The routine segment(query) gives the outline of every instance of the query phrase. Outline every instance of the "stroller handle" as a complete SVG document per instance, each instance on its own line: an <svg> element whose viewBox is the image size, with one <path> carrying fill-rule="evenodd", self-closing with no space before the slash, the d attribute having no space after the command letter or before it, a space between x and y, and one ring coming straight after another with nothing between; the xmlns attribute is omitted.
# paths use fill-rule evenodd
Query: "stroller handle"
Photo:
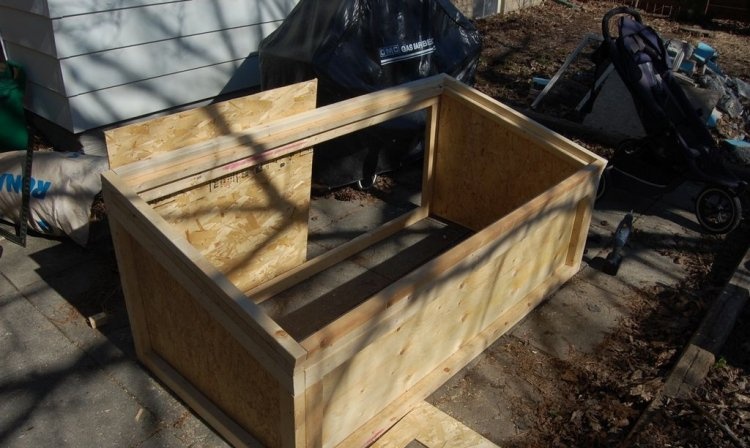
<svg viewBox="0 0 750 448"><path fill-rule="evenodd" d="M602 20L602 34L606 42L611 40L609 28L610 20L615 16L621 14L626 14L631 16L639 23L643 23L640 13L634 9L627 6L619 6L608 11L604 16Z"/></svg>

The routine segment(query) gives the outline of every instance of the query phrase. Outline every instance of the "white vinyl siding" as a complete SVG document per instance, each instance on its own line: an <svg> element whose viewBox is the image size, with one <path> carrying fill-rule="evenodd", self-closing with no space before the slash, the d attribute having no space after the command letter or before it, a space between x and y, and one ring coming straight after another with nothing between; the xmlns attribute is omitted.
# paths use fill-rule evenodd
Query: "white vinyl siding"
<svg viewBox="0 0 750 448"><path fill-rule="evenodd" d="M294 0L249 1L245 0L181 0L175 1L141 0L0 0L0 31L7 42L9 58L26 66L29 81L27 93L29 109L75 133L135 117L213 97L219 94L254 86L259 83L256 52L260 41L278 26L295 4Z"/></svg>

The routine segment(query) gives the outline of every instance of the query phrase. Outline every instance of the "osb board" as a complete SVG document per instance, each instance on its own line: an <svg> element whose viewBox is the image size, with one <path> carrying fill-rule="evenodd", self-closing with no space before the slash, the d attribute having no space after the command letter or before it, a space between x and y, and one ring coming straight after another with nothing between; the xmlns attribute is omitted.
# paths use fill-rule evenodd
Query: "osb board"
<svg viewBox="0 0 750 448"><path fill-rule="evenodd" d="M307 232L311 184L312 150L304 151L242 171L181 193L152 203L153 208L179 232L242 291L246 291L304 262L306 258Z"/></svg>
<svg viewBox="0 0 750 448"><path fill-rule="evenodd" d="M459 448L500 448L457 420L428 403L423 401L419 404L370 447L373 448L408 448L416 442L421 446L429 448L440 448L444 447Z"/></svg>
<svg viewBox="0 0 750 448"><path fill-rule="evenodd" d="M265 165L244 170L156 201L153 206L166 220L176 226L194 246L241 290L245 291L279 274L297 266L305 261L312 156L308 150L284 159L279 159ZM315 108L317 82L313 80L231 100L106 131L107 149L111 168L191 145L209 141L217 137Z"/></svg>
<svg viewBox="0 0 750 448"><path fill-rule="evenodd" d="M159 356L232 419L267 446L279 446L281 438L280 429L280 385L246 350L191 297L190 293L165 270L132 236L125 232L118 232L117 245L123 255L139 261L131 265L135 267L135 272L122 272L129 278L136 278L138 282L130 282L138 291L130 291L133 296L128 298L129 306L142 306L139 315L144 317L142 337L146 337L149 350L148 356Z"/></svg>
<svg viewBox="0 0 750 448"><path fill-rule="evenodd" d="M537 144L509 124L505 126L499 125L487 115L467 107L454 97L443 94L439 110L438 141L434 166L434 185L432 213L477 231L520 206L573 173L581 166L575 166L565 158L557 156L551 151L541 149Z"/></svg>
<svg viewBox="0 0 750 448"><path fill-rule="evenodd" d="M378 316L372 317L367 336L341 365L326 373L321 382L310 387L310 382L321 374L317 369L325 369L327 362L312 366L305 372L308 379L308 445L334 446L348 436L351 431L374 417L390 403L395 401L472 338L504 315L514 305L524 300L533 290L562 269L570 269L567 263L577 213L581 213L574 197L581 197L584 185L570 196L549 201L534 218L519 222L518 226L465 256L460 246L446 253L441 261L454 267L409 292L407 308L414 314L390 333L378 334ZM478 234L463 243L470 245L484 239L483 235ZM314 416L315 425L310 424L310 416ZM575 203L565 205L572 198Z"/></svg>
<svg viewBox="0 0 750 448"><path fill-rule="evenodd" d="M110 165L112 169L136 161L142 160L157 154L209 140L218 136L240 131L244 129L315 108L317 80L304 82L222 102L191 110L121 127L107 131L105 137Z"/></svg>

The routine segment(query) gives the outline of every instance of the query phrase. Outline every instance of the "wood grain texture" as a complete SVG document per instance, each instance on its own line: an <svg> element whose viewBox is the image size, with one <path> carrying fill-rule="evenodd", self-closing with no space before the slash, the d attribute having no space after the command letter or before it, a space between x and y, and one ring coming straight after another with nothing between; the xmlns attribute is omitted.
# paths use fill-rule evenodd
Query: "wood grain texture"
<svg viewBox="0 0 750 448"><path fill-rule="evenodd" d="M317 80L310 81L242 97L190 110L116 128L105 132L110 167L114 169L130 163L148 159L158 154L170 152L176 149L204 142L220 136L241 131L246 129L315 108Z"/></svg>
<svg viewBox="0 0 750 448"><path fill-rule="evenodd" d="M371 444L406 413L523 317L547 295L577 272L598 179L604 164L600 158L442 75L242 130L183 145L178 150L150 153L143 159L115 169L104 175L105 195L113 219L130 232L156 266L143 265L169 281L154 288L160 297L143 307L151 349L211 400L227 400L224 412L241 427L266 426L236 417L254 414L235 402L200 372L189 372L187 349L177 348L170 356L161 353L182 340L201 344L200 338L179 327L184 320L191 328L207 326L211 354L202 355L211 361L230 360L216 376L237 375L240 380L226 389L245 388L261 395L259 403L276 419L277 438L263 428L258 437L270 437L265 443L312 447L357 446ZM426 193L422 207L319 259L315 259L250 289L247 296L196 249L206 226L203 217L220 229L222 218L231 223L238 219L231 207L247 193L208 206L200 194L180 203L169 203L175 193L242 173L264 172L271 179L300 179L292 166L293 157L310 157L304 148L400 114L427 107L433 120L427 127L427 157L423 187ZM380 240L426 214L473 228L476 233L412 270L353 308L335 308L332 319L324 320L295 339L253 301L273 300L277 292ZM173 305L166 302L167 290L176 290L181 305L183 292L209 313L196 317L197 309L187 304L184 314L162 318ZM244 227L228 239L240 246L250 227ZM252 375L232 370L247 365L267 371ZM320 311L311 302L294 313ZM277 381L277 386L257 393L267 380ZM198 217L200 227L179 227ZM257 192L265 187L253 182L246 188ZM225 258L235 264L237 253L228 251ZM290 188L281 180L273 191ZM252 360L232 354L242 349ZM224 234L212 231L210 242ZM194 206L193 213L174 217ZM145 274L147 284L157 280ZM270 202L251 206L262 209Z"/></svg>
<svg viewBox="0 0 750 448"><path fill-rule="evenodd" d="M429 107L437 102L436 96L442 91L441 76L417 81L352 99L251 128L245 131L218 137L211 142L192 145L181 150L179 154L161 154L146 161L140 161L114 170L139 193L198 174L208 172L215 168L227 174L223 167L232 164L229 168L237 171L245 167L238 162L246 159L252 164L262 163L339 136L380 123L401 115ZM201 183L213 179L204 177L193 182Z"/></svg>
<svg viewBox="0 0 750 448"><path fill-rule="evenodd" d="M169 275L193 295L210 314L249 352L290 392L301 389L302 384L295 382L291 374L297 363L307 355L300 345L244 295L210 263L157 213L125 185L110 171L102 175L103 192L110 220L120 223L147 252L165 268ZM137 283L138 277L128 272L121 272L121 276L133 275Z"/></svg>
<svg viewBox="0 0 750 448"><path fill-rule="evenodd" d="M242 291L246 291L306 262L307 238L312 166L312 150L305 151L264 164L152 203L153 208L180 233Z"/></svg>
<svg viewBox="0 0 750 448"><path fill-rule="evenodd" d="M435 180L432 212L439 216L475 230L479 230L527 202L537 195L571 175L578 167L560 157L553 156L510 126L497 126L484 114L469 110L451 96L445 96L441 101L440 110L438 146L434 164Z"/></svg>
<svg viewBox="0 0 750 448"><path fill-rule="evenodd" d="M460 349L443 362L439 364L426 376L411 388L403 393L399 398L388 405L375 417L355 430L342 442L338 446L342 448L353 446L368 446L380 437L414 407L447 381L458 371L481 353L503 334L509 330L528 313L564 282L568 278L574 274L576 270L567 266L557 271L536 288L521 302L512 307L502 318L497 320L483 331L476 335ZM308 392L321 387L319 383L309 387Z"/></svg>
<svg viewBox="0 0 750 448"><path fill-rule="evenodd" d="M223 327L206 312L176 280L145 251L139 242L121 226L115 218L110 221L123 280L123 286L137 354L142 361L229 440L237 446L256 446L259 438L267 444L275 442L280 436L280 429L273 417L279 404L273 390L279 391L279 383ZM260 398L249 393L242 394L232 389L253 390L243 388L253 383L267 394ZM264 406L270 417L257 410L247 414L246 407ZM229 358L244 362L226 362ZM251 430L258 438L251 436L246 430ZM228 381L221 375L230 375Z"/></svg>
<svg viewBox="0 0 750 448"><path fill-rule="evenodd" d="M375 448L405 448L411 442L415 440L427 448L441 448L447 446L454 448L499 448L499 447L453 418L427 402L421 402L370 447Z"/></svg>
<svg viewBox="0 0 750 448"><path fill-rule="evenodd" d="M497 239L484 244L465 256L458 251L449 251L425 266L421 276L396 283L393 290L385 289L382 298L393 298L392 291L398 291L405 295L401 303L401 316L410 316L405 321L389 325L374 315L362 326L367 329L360 340L341 356L342 363L328 372L337 360L331 359L309 367L306 372L308 386L319 376L323 384L320 399L308 403L308 407L324 407L321 429L323 446L334 446L349 436L350 428L358 427L374 417L391 402L395 401L470 340L505 314L511 308L525 299L537 286L542 284L559 270L568 268L567 257L577 207L566 205L567 198L562 201L552 201L539 211L534 218L518 225ZM437 275L428 272L437 263L451 267ZM322 336L324 345L334 338ZM321 348L336 351L336 346ZM304 341L303 347L314 349ZM321 333L330 334L328 328ZM381 326L389 330L379 331Z"/></svg>
<svg viewBox="0 0 750 448"><path fill-rule="evenodd" d="M174 195L154 201L151 206L243 292L305 262L306 255L312 161L312 150L304 151L238 172ZM285 87L110 130L105 133L111 167L117 167L181 148L307 110L315 108L317 81L310 81Z"/></svg>
<svg viewBox="0 0 750 448"><path fill-rule="evenodd" d="M185 288L171 277L149 254L141 249L135 253L138 264L136 275L141 286L139 293L142 300L150 342L153 352L164 360L242 427L247 429L266 446L280 446L280 417L279 384L221 325L210 317Z"/></svg>

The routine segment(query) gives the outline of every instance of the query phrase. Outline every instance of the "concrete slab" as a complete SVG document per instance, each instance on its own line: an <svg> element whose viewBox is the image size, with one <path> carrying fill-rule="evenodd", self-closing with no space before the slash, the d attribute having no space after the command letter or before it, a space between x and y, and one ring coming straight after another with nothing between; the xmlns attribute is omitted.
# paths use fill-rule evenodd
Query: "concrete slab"
<svg viewBox="0 0 750 448"><path fill-rule="evenodd" d="M0 445L11 447L48 446L69 446L74 447L135 445L148 438L157 429L154 422L136 422L132 420L141 407L129 394L115 383L81 350L73 345L47 320L19 294L14 292L7 279L1 277L0 287L4 292L0 297L1 312L0 318L0 350L3 354L3 368L0 374Z"/></svg>
<svg viewBox="0 0 750 448"><path fill-rule="evenodd" d="M563 360L567 360L578 352L591 353L617 325L620 319L625 316L625 305L621 301L628 299L621 294L614 294L582 279L576 277L554 295L526 319L514 327L510 334L549 354Z"/></svg>

